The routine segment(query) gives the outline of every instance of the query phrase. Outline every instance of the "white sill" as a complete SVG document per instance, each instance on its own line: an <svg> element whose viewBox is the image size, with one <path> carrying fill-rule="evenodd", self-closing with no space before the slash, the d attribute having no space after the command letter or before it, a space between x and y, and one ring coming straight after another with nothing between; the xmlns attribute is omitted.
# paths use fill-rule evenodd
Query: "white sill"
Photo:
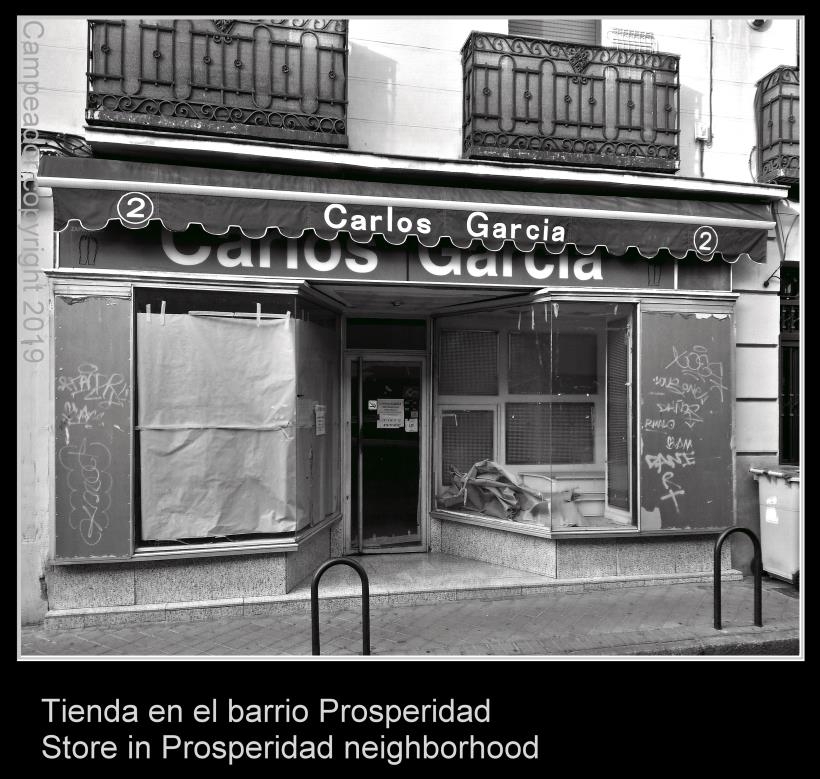
<svg viewBox="0 0 820 779"><path fill-rule="evenodd" d="M67 560L52 560L53 565L145 562L174 559L197 559L206 557L229 556L239 556L253 554L293 552L315 535L329 527L341 519L341 513L335 513L326 517L311 527L302 530L290 537L279 539L257 539L249 541L228 542L207 544L172 545L157 547L137 547L132 557L102 558L87 558Z"/></svg>
<svg viewBox="0 0 820 779"><path fill-rule="evenodd" d="M608 537L638 534L638 529L633 526L627 526L609 529L597 528L584 529L575 527L562 529L558 529L527 523L518 522L464 512L460 512L449 510L434 510L430 513L432 518L445 521L449 521L480 526L507 532L539 537L556 539Z"/></svg>
<svg viewBox="0 0 820 779"><path fill-rule="evenodd" d="M172 546L166 547L145 547L136 549L132 560L163 559L172 559L190 557L219 556L278 552L278 553L298 551L299 546L340 519L342 514L338 513L328 516L314 525L300 531L290 538L272 540L266 539L215 544L187 545L183 547Z"/></svg>
<svg viewBox="0 0 820 779"><path fill-rule="evenodd" d="M261 553L280 553L298 551L299 545L294 536L282 539L264 539L249 541L225 542L221 543L174 545L151 547L137 547L130 560L135 562L156 560L194 558L218 556L256 554Z"/></svg>

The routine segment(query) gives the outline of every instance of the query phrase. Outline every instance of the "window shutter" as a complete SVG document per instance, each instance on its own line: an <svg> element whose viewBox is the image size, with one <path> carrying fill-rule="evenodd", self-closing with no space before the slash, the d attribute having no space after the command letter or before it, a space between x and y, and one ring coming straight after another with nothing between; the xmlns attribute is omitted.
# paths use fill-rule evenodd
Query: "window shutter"
<svg viewBox="0 0 820 779"><path fill-rule="evenodd" d="M530 403L506 403L506 463L512 465L565 464L594 463L594 405L590 403Z"/></svg>
<svg viewBox="0 0 820 779"><path fill-rule="evenodd" d="M546 38L550 40L591 45L600 45L600 21L595 19L510 19L509 24L509 35Z"/></svg>
<svg viewBox="0 0 820 779"><path fill-rule="evenodd" d="M439 341L438 389L440 395L495 395L498 390L498 336L496 332L463 330L465 331L442 331Z"/></svg>
<svg viewBox="0 0 820 779"><path fill-rule="evenodd" d="M494 459L494 429L495 423L494 412L490 410L472 410L447 408L441 411L441 466L440 471L443 484L451 483L451 467L463 473L470 469L475 463L485 459Z"/></svg>

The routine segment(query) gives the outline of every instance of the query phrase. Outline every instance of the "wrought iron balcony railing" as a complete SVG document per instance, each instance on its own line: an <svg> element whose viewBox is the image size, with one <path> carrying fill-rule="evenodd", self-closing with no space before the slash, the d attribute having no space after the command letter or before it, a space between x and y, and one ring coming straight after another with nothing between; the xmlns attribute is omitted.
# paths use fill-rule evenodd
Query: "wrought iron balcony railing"
<svg viewBox="0 0 820 779"><path fill-rule="evenodd" d="M465 157L521 160L659 171L677 171L679 167L679 56L665 53L625 50L487 33L472 33L462 50L464 93L463 153Z"/></svg>
<svg viewBox="0 0 820 779"><path fill-rule="evenodd" d="M758 181L790 185L799 183L800 171L799 121L799 68L780 66L758 81L755 99L755 111L757 127L758 165Z"/></svg>
<svg viewBox="0 0 820 779"><path fill-rule="evenodd" d="M790 302L782 301L780 311L780 326L781 334L798 333L800 329L799 324L799 302Z"/></svg>
<svg viewBox="0 0 820 779"><path fill-rule="evenodd" d="M347 24L346 20L310 19L235 20L231 19L155 20L122 19L89 21L87 119L91 123L204 133L346 147L347 75Z"/></svg>

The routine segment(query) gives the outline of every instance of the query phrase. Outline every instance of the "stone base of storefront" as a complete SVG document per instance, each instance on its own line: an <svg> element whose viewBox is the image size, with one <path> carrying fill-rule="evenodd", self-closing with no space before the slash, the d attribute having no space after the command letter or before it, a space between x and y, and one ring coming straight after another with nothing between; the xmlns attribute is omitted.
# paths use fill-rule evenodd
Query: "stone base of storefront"
<svg viewBox="0 0 820 779"><path fill-rule="evenodd" d="M338 519L290 546L288 551L258 552L253 554L192 557L182 559L138 559L122 563L53 565L45 569L48 600L47 624L53 621L53 615L106 614L105 622L155 621L160 613L163 619L175 619L177 612L188 613L194 603L196 611L207 604L210 617L240 615L245 601L283 596L312 573L321 563L340 552L341 523ZM83 619L80 624L100 624Z"/></svg>
<svg viewBox="0 0 820 779"><path fill-rule="evenodd" d="M561 580L619 577L668 576L713 573L715 535L679 535L668 537L640 537L635 534L593 538L563 538L549 537L545 529L480 518L475 521L460 517L433 516L431 520L431 551L492 563ZM724 544L721 556L721 568L724 573L731 569L731 544Z"/></svg>

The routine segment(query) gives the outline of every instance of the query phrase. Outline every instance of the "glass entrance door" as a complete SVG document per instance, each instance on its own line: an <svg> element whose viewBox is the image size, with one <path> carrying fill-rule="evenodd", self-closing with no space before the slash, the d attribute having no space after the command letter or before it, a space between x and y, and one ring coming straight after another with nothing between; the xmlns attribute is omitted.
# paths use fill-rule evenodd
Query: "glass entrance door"
<svg viewBox="0 0 820 779"><path fill-rule="evenodd" d="M349 441L350 485L349 537L351 550L365 552L392 550L409 551L422 543L420 519L421 446L422 414L422 379L423 361L419 359L371 359L363 357L349 357L348 362L350 409Z"/></svg>

